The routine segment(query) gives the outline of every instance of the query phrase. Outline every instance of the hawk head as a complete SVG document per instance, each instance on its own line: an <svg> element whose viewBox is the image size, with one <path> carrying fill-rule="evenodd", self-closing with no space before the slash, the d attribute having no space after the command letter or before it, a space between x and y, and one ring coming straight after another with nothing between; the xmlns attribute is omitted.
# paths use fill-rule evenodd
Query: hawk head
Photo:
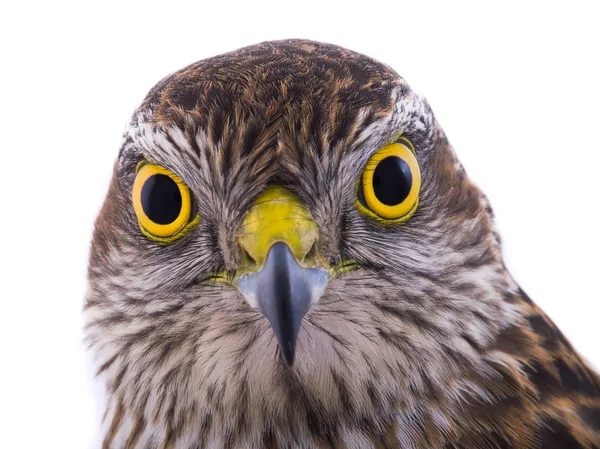
<svg viewBox="0 0 600 449"><path fill-rule="evenodd" d="M505 269L487 198L467 178L426 102L391 68L368 57L331 45L296 40L264 43L195 63L163 79L152 89L127 126L110 188L96 225L89 264L89 285L85 306L87 340L110 395L104 444L161 444L170 447L260 447L313 447L326 441L340 441L330 447L369 447L374 438L402 441L402 447L417 447L416 441L437 442L459 434L459 423L470 422L475 429L499 424L482 410L456 415L470 403L512 400L516 407L529 405L534 392L519 369L519 358L510 357L497 341L510 329L518 329L527 303ZM515 411L513 419L527 425L531 419ZM528 341L521 332L511 331L514 341Z"/></svg>

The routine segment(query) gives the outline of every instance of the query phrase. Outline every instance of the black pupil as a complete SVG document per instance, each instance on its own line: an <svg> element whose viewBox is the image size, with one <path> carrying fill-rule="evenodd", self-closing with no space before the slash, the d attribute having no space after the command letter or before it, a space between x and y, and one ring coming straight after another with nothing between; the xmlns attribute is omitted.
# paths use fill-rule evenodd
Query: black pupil
<svg viewBox="0 0 600 449"><path fill-rule="evenodd" d="M402 159L396 156L389 156L379 162L375 170L373 178L373 186L374 192L378 200L382 203L389 206L394 206L403 202L407 197L410 191L412 184L412 176L409 165Z"/></svg>
<svg viewBox="0 0 600 449"><path fill-rule="evenodd" d="M155 223L163 225L169 224L175 221L179 215L182 207L182 198L179 188L173 179L166 175L161 174L157 174L148 178L142 187L141 196L141 203L144 211L148 218Z"/></svg>

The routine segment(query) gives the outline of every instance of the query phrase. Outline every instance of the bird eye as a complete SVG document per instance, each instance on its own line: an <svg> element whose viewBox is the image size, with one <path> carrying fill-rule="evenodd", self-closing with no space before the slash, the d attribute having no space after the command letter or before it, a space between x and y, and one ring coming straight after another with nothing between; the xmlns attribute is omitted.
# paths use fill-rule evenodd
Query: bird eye
<svg viewBox="0 0 600 449"><path fill-rule="evenodd" d="M163 243L169 243L183 236L188 229L199 222L199 215L195 210L195 205L188 187L178 176L166 169L152 163L142 163L138 168L137 174L134 182L132 194L133 205L141 231L150 239Z"/></svg>
<svg viewBox="0 0 600 449"><path fill-rule="evenodd" d="M358 206L360 210L370 215L374 214L377 218L392 220L396 223L407 220L414 212L417 206L420 187L420 171L418 163L412 150L412 144L407 140L401 137L400 141L387 145L375 153L367 163L358 184Z"/></svg>

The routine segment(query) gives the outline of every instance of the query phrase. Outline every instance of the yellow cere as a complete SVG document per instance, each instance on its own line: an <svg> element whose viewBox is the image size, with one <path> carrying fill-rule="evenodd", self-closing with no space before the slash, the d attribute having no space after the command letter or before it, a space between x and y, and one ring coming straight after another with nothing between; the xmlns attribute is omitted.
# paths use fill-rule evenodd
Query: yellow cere
<svg viewBox="0 0 600 449"><path fill-rule="evenodd" d="M420 169L410 142L403 138L399 138L403 143L397 142L385 146L375 153L370 159L366 165L360 180L365 202L367 207L364 207L357 198L356 204L360 212L373 217L384 223L394 224L403 222L410 218L416 209L418 202L421 180ZM373 178L378 164L385 159L394 156L400 158L406 163L410 170L412 178L412 183L408 195L400 203L392 205L385 204L377 198L373 184Z"/></svg>
<svg viewBox="0 0 600 449"><path fill-rule="evenodd" d="M184 235L187 230L198 223L200 219L199 214L191 219L192 200L189 189L185 183L176 175L170 171L162 167L152 163L145 163L138 166L138 170L132 191L132 198L134 210L137 216L141 231L150 239L162 243L169 243L176 240ZM148 180L155 175L164 175L173 180L177 187L181 196L181 206L178 214L174 220L169 223L157 223L149 217L144 209L142 194L143 189Z"/></svg>
<svg viewBox="0 0 600 449"><path fill-rule="evenodd" d="M297 196L281 186L270 186L265 192L256 199L245 218L240 235L238 239L240 244L256 263L257 267L251 269L259 269L264 264L270 248L277 242L282 242L288 245L293 255L302 266L316 267L317 261L310 254L313 245L316 241L319 233L318 226L313 220L309 211Z"/></svg>

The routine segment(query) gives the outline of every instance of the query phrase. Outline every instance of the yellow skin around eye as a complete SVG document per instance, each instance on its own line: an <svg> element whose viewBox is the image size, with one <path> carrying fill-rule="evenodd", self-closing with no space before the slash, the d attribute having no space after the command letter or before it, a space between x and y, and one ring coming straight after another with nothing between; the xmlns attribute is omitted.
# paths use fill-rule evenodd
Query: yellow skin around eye
<svg viewBox="0 0 600 449"><path fill-rule="evenodd" d="M191 208L191 197L189 189L185 183L173 173L166 169L157 165L150 163L146 163L139 167L132 191L132 200L135 212L137 216L141 231L149 238L160 243L169 243L183 236L187 230L199 222L199 214L190 222ZM168 224L158 224L151 220L146 214L142 205L142 190L145 183L150 177L159 174L166 175L175 182L179 189L182 201L182 206L178 217L172 222Z"/></svg>
<svg viewBox="0 0 600 449"><path fill-rule="evenodd" d="M397 142L387 145L374 154L366 165L360 180L363 190L366 206L366 208L357 200L357 207L361 212L374 217L385 223L396 224L405 221L413 214L417 207L421 181L419 166L413 152L408 145L412 146L407 140L402 139L406 144ZM391 156L395 156L399 157L405 161L409 167L412 175L412 185L408 195L402 202L396 205L387 205L378 200L375 194L373 186L373 178L376 168L380 161Z"/></svg>

